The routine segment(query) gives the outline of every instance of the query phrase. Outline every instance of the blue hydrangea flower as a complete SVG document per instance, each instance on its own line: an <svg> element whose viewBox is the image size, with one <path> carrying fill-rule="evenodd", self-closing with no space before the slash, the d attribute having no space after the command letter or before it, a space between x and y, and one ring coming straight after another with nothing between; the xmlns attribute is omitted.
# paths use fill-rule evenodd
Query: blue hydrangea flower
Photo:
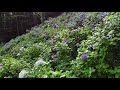
<svg viewBox="0 0 120 90"><path fill-rule="evenodd" d="M87 59L87 55L86 54L82 54L80 58L83 60L86 60Z"/></svg>

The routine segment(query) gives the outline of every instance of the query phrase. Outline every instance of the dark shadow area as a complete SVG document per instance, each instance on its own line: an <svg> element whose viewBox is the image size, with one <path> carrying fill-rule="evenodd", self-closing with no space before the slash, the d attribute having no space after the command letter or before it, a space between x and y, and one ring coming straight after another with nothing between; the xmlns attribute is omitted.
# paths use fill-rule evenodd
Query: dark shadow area
<svg viewBox="0 0 120 90"><path fill-rule="evenodd" d="M42 23L41 20L41 18L45 18L43 19L46 20L50 17L52 17L52 18L60 15L62 12L43 12L45 13L43 17L42 17L39 15L35 14L32 12L0 12L0 42L7 42L11 40L11 39L17 37L15 36L19 36L28 32L26 31L29 30L33 27Z"/></svg>

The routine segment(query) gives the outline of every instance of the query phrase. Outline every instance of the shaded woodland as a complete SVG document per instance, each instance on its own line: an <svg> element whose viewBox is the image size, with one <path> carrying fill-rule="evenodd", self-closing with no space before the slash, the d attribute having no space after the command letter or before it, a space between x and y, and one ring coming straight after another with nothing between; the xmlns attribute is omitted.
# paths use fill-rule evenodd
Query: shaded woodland
<svg viewBox="0 0 120 90"><path fill-rule="evenodd" d="M3 42L11 40L11 39L16 37L17 36L21 35L29 31L26 31L31 29L31 27L41 24L41 22L42 22L47 19L49 18L47 17L53 17L57 16L61 14L61 12L0 12L0 42Z"/></svg>

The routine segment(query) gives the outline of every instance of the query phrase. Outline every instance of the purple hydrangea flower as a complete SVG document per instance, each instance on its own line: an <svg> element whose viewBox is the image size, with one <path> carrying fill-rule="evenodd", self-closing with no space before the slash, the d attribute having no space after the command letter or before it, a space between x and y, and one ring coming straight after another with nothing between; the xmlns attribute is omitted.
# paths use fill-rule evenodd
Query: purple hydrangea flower
<svg viewBox="0 0 120 90"><path fill-rule="evenodd" d="M86 24L86 20L84 20L86 19L82 20L82 25L84 26Z"/></svg>
<svg viewBox="0 0 120 90"><path fill-rule="evenodd" d="M52 44L48 41L45 42L49 45Z"/></svg>
<svg viewBox="0 0 120 90"><path fill-rule="evenodd" d="M104 14L109 16L111 13L112 12L104 12Z"/></svg>
<svg viewBox="0 0 120 90"><path fill-rule="evenodd" d="M43 38L47 40L48 38L48 36L44 35Z"/></svg>
<svg viewBox="0 0 120 90"><path fill-rule="evenodd" d="M84 14L84 12L79 12L80 15Z"/></svg>
<svg viewBox="0 0 120 90"><path fill-rule="evenodd" d="M95 18L97 19L93 22L97 23L101 20L99 18Z"/></svg>
<svg viewBox="0 0 120 90"><path fill-rule="evenodd" d="M53 39L56 37L54 36L50 37Z"/></svg>
<svg viewBox="0 0 120 90"><path fill-rule="evenodd" d="M79 43L77 43L76 46L79 47Z"/></svg>
<svg viewBox="0 0 120 90"><path fill-rule="evenodd" d="M101 16L104 16L106 14L104 12L100 12Z"/></svg>
<svg viewBox="0 0 120 90"><path fill-rule="evenodd" d="M54 60L58 60L58 59L57 55L53 55L52 58Z"/></svg>
<svg viewBox="0 0 120 90"><path fill-rule="evenodd" d="M3 64L0 64L0 69L4 68L3 67Z"/></svg>
<svg viewBox="0 0 120 90"><path fill-rule="evenodd" d="M69 44L68 39L65 43L68 45Z"/></svg>
<svg viewBox="0 0 120 90"><path fill-rule="evenodd" d="M81 15L82 19L85 19L86 17L86 15L84 13Z"/></svg>
<svg viewBox="0 0 120 90"><path fill-rule="evenodd" d="M100 12L100 19L102 20L103 19L105 14L103 13L105 12Z"/></svg>
<svg viewBox="0 0 120 90"><path fill-rule="evenodd" d="M94 24L88 24L90 25L88 26L93 28L94 26Z"/></svg>
<svg viewBox="0 0 120 90"><path fill-rule="evenodd" d="M53 51L57 51L57 47L55 46L53 46L52 49Z"/></svg>
<svg viewBox="0 0 120 90"><path fill-rule="evenodd" d="M112 13L110 12L103 12L99 13L102 15L100 17L101 19L107 15L108 16Z"/></svg>
<svg viewBox="0 0 120 90"><path fill-rule="evenodd" d="M102 36L103 39L106 39L106 36Z"/></svg>
<svg viewBox="0 0 120 90"><path fill-rule="evenodd" d="M71 32L68 32L69 35Z"/></svg>
<svg viewBox="0 0 120 90"><path fill-rule="evenodd" d="M86 60L87 59L87 55L86 54L82 54L81 57L82 60Z"/></svg>

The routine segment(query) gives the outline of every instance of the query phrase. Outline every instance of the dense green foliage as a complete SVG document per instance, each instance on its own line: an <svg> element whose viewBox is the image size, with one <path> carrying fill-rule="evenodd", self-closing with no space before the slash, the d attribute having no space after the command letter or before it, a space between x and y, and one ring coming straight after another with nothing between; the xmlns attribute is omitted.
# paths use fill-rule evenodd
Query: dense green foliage
<svg viewBox="0 0 120 90"><path fill-rule="evenodd" d="M13 39L0 48L0 54L0 61L2 68L0 71L0 77L11 77L11 78L20 76L19 72L20 73L24 73L23 77L28 78L119 78L120 76L120 41L120 13L116 12L81 12L70 12L68 13L64 13L60 16L55 18L51 18L47 20L42 24L36 27L33 27L31 31L27 34L20 36L16 37L18 38ZM21 70L26 70L24 71Z"/></svg>

